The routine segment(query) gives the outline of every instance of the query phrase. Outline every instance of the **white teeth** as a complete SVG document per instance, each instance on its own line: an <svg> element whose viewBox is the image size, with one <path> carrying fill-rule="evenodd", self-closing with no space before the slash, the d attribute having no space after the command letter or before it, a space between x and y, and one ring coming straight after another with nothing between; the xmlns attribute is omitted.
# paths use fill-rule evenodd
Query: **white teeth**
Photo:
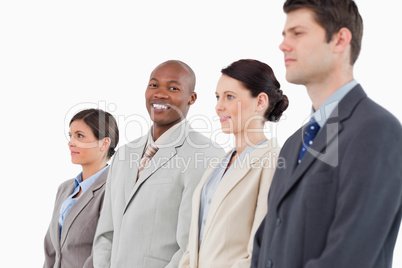
<svg viewBox="0 0 402 268"><path fill-rule="evenodd" d="M152 106L156 109L160 109L163 110L161 109L165 110L168 109L168 106L160 104L153 104Z"/></svg>

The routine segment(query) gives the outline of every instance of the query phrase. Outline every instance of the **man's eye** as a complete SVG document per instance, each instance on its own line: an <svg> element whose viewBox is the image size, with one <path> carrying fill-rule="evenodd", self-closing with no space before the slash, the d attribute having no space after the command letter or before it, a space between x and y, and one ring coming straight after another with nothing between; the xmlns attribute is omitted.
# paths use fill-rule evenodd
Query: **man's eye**
<svg viewBox="0 0 402 268"><path fill-rule="evenodd" d="M155 84L149 84L149 87L154 88L158 86Z"/></svg>
<svg viewBox="0 0 402 268"><path fill-rule="evenodd" d="M178 91L180 89L176 87L170 87L170 89L174 91Z"/></svg>

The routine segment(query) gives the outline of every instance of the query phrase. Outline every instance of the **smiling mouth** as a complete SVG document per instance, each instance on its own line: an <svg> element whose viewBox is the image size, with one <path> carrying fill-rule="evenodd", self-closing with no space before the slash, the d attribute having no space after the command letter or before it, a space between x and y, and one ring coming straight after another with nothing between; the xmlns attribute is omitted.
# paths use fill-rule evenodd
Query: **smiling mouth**
<svg viewBox="0 0 402 268"><path fill-rule="evenodd" d="M72 152L71 150L71 155L76 155L80 153L73 151Z"/></svg>
<svg viewBox="0 0 402 268"><path fill-rule="evenodd" d="M152 103L151 106L152 107L154 111L161 112L165 111L171 108L167 105L158 103Z"/></svg>
<svg viewBox="0 0 402 268"><path fill-rule="evenodd" d="M230 119L232 117L228 116L220 116L219 119L220 117L220 122L224 122Z"/></svg>

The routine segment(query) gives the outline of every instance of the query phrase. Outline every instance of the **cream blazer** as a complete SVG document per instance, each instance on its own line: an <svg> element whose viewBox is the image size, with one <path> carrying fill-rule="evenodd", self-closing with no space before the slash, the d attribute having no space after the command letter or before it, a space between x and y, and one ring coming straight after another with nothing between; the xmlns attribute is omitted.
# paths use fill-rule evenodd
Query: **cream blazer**
<svg viewBox="0 0 402 268"><path fill-rule="evenodd" d="M199 226L199 214L201 194L204 185L218 163L212 163L203 176L193 195L191 224L188 247L181 260L179 267L184 268L203 268L250 267L253 241L255 233L267 212L267 196L275 169L280 149L275 138L261 144L247 156L219 184L212 200L200 248L198 248Z"/></svg>

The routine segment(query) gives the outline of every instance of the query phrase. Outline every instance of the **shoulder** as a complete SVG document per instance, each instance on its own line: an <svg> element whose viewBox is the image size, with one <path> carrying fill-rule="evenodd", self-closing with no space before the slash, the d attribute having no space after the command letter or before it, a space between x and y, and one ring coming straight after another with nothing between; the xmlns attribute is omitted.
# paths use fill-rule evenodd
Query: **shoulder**
<svg viewBox="0 0 402 268"><path fill-rule="evenodd" d="M194 130L191 129L188 133L188 134L184 142L183 147L192 152L192 153L197 152L204 152L208 153L212 155L223 156L225 152L222 147L203 134Z"/></svg>
<svg viewBox="0 0 402 268"><path fill-rule="evenodd" d="M368 97L361 85L358 85L348 93L341 101L338 106L338 112L333 116L336 122L336 117L338 117L341 122L349 123L361 128L371 124L382 125L387 125L392 126L397 129L401 129L401 125L398 119L387 110L383 107Z"/></svg>
<svg viewBox="0 0 402 268"><path fill-rule="evenodd" d="M367 138L377 138L382 137L387 140L392 141L389 139L397 138L402 136L402 128L401 124L397 118L387 110L369 98L367 97L358 102L360 103L356 106L350 117L344 121L345 127L348 129L349 133L353 132L353 135L360 135Z"/></svg>
<svg viewBox="0 0 402 268"><path fill-rule="evenodd" d="M194 130L195 129L190 129L186 138L186 140L187 142L192 141L197 143L201 145L209 144L213 142L208 138L208 137L203 134L199 132Z"/></svg>
<svg viewBox="0 0 402 268"><path fill-rule="evenodd" d="M281 148L277 139L276 138L272 138L263 143L257 149L263 150L262 151L262 156L265 157L268 155L275 155L279 154Z"/></svg>
<svg viewBox="0 0 402 268"><path fill-rule="evenodd" d="M115 160L117 157L118 159L125 158L126 155L131 155L129 154L140 152L140 150L142 154L142 149L143 149L147 140L148 134L129 142L126 144L121 146L117 149L116 154L113 156Z"/></svg>
<svg viewBox="0 0 402 268"><path fill-rule="evenodd" d="M109 165L100 175L90 187L92 191L98 191L100 190L101 192L104 191L105 186L109 171L110 167Z"/></svg>
<svg viewBox="0 0 402 268"><path fill-rule="evenodd" d="M75 179L71 179L67 180L60 184L58 188L61 189L69 188L70 187L74 185L74 183Z"/></svg>
<svg viewBox="0 0 402 268"><path fill-rule="evenodd" d="M66 191L70 189L73 189L75 185L74 182L75 179L71 179L67 180L60 184L57 191L57 196L59 196Z"/></svg>
<svg viewBox="0 0 402 268"><path fill-rule="evenodd" d="M393 125L398 128L401 128L401 125L399 121L396 117L383 107L368 97L364 99L363 99L360 104L356 107L356 113L357 113L363 117L363 113L365 114L364 118L367 118L368 121L374 121L378 123L384 123Z"/></svg>
<svg viewBox="0 0 402 268"><path fill-rule="evenodd" d="M102 172L97 180L97 181L104 182L106 181L110 168L110 165Z"/></svg>

